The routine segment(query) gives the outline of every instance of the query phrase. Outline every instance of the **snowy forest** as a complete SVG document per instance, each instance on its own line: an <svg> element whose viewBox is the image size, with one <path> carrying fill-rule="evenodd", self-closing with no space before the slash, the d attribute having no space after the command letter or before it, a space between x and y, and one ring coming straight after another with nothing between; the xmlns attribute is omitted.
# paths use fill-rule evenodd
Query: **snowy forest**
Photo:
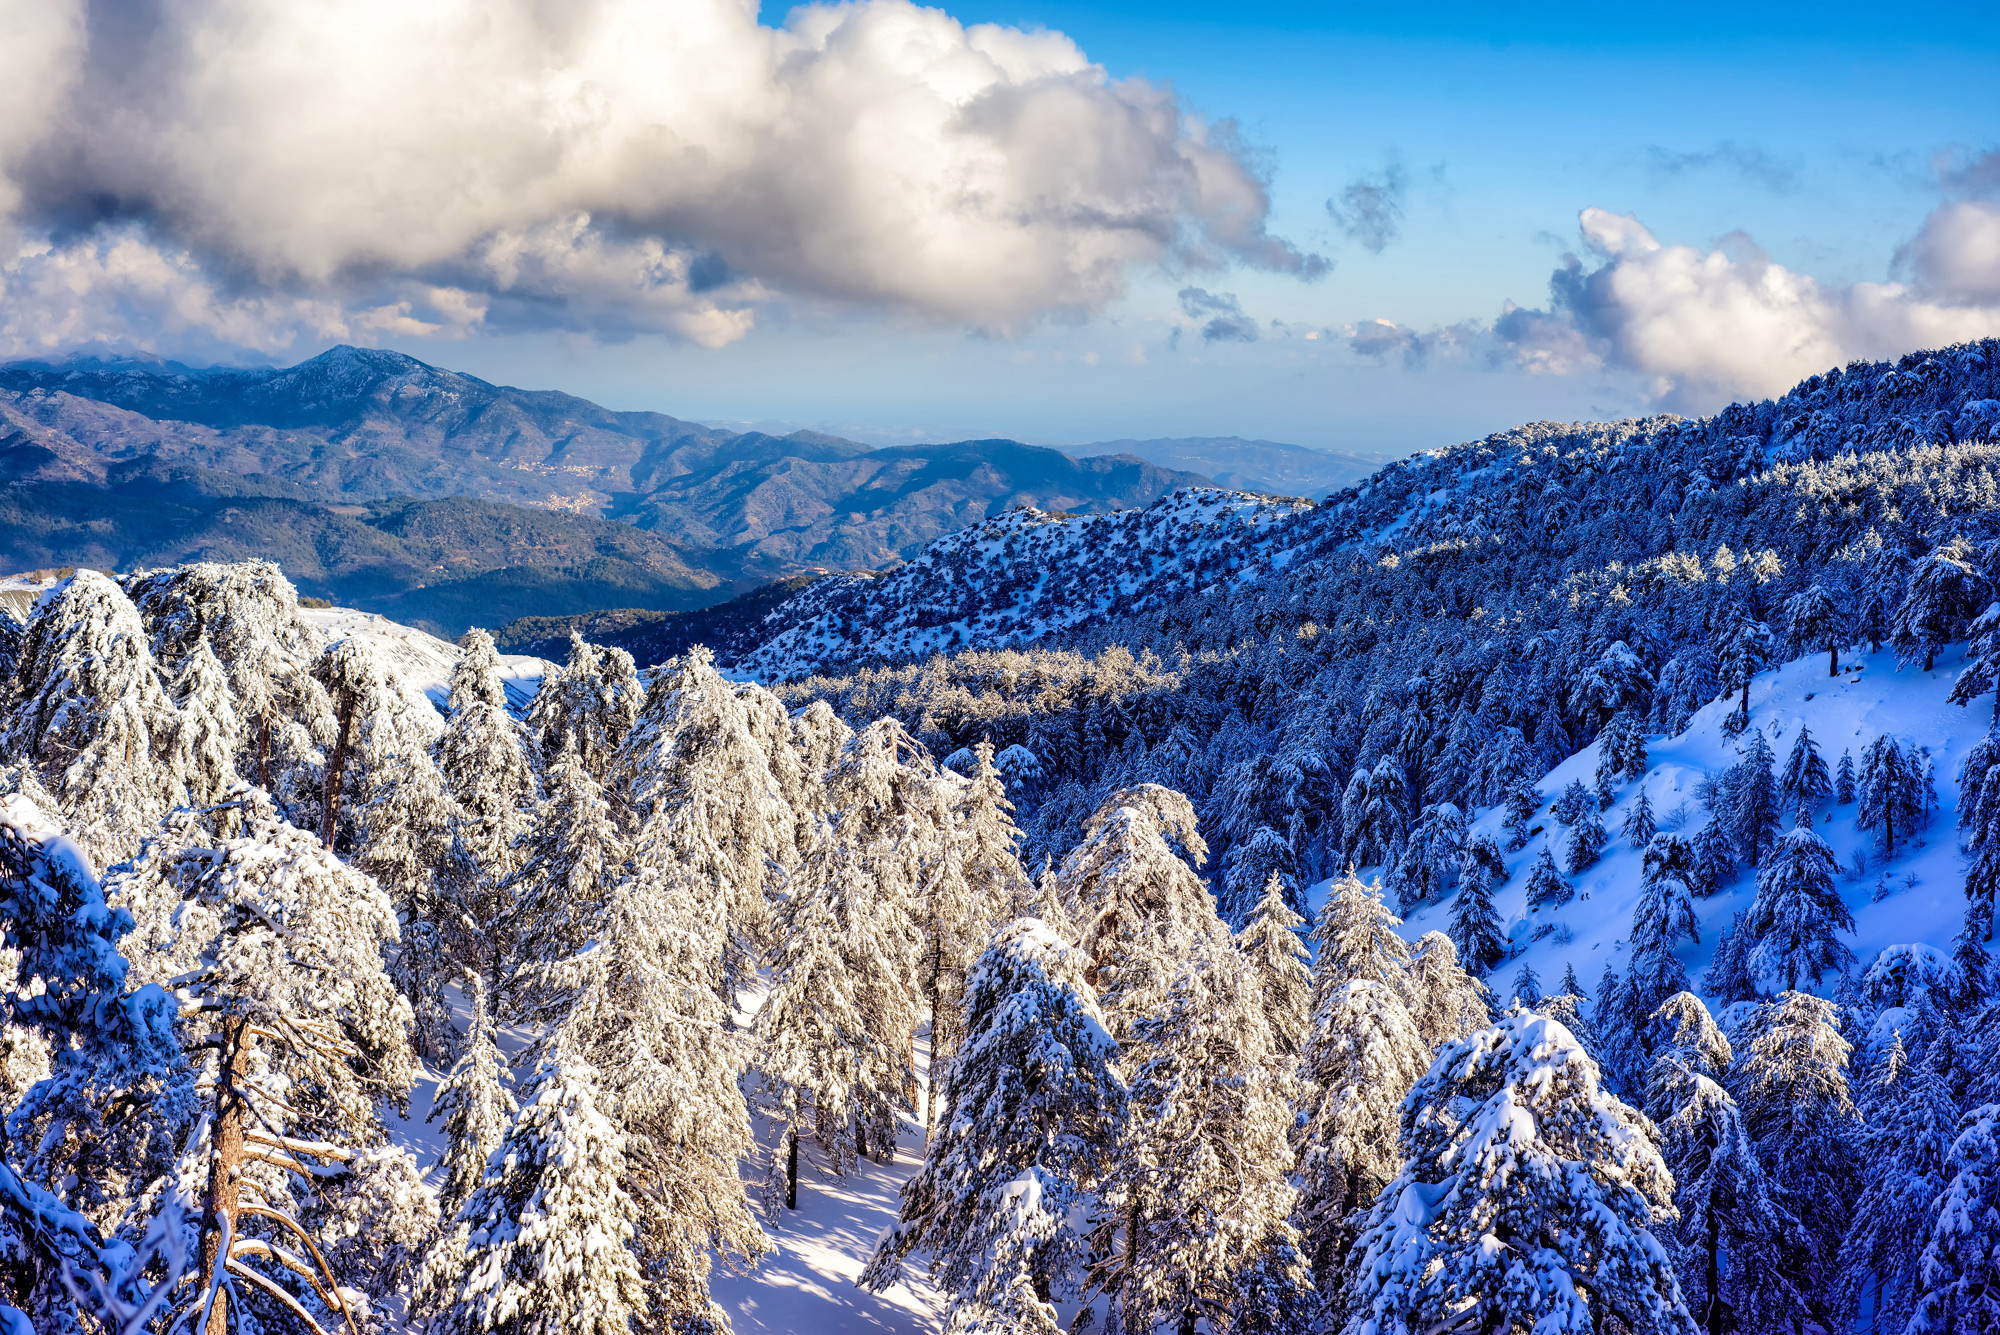
<svg viewBox="0 0 2000 1335"><path fill-rule="evenodd" d="M857 1280L873 1292L924 1279L950 1332L1726 1335L2000 1331L2000 989L1991 957L2000 849L2000 345L1990 341L1817 376L1783 398L1701 420L1527 427L1401 462L1318 505L1202 492L1113 516L1010 515L944 539L896 573L820 583L775 612L760 643L648 665L576 638L525 707L511 707L491 637L470 631L436 703L368 639L316 624L276 565L205 564L49 582L23 624L0 615L0 922L11 979L0 1057L0 1331L29 1332L728 1332L718 1281L755 1269L780 1221L917 1133L922 1155ZM421 1072L442 1074L423 1138L405 1133Z"/></svg>

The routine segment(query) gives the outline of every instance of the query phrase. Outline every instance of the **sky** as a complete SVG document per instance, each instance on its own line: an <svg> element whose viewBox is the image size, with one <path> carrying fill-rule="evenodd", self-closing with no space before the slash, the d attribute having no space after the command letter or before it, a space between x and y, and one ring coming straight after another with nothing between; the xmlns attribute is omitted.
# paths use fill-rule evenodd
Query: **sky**
<svg viewBox="0 0 2000 1335"><path fill-rule="evenodd" d="M756 11L737 0L354 0L273 7L237 0L159 6L0 0L0 49L25 76L0 89L0 356L149 351L186 360L291 362L341 341L387 346L491 379L706 421L822 429L882 443L998 435L1063 446L1123 437L1235 435L1391 455L1529 421L1697 411L1776 392L1825 367L2000 332L2000 10L1989 4L1639 7L976 2L928 10L892 0Z"/></svg>

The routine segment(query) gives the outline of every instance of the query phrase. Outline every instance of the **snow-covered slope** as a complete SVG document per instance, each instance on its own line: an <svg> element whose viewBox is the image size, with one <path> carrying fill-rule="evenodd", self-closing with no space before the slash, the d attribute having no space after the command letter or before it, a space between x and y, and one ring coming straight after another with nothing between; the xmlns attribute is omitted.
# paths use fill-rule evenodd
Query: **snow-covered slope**
<svg viewBox="0 0 2000 1335"><path fill-rule="evenodd" d="M332 639L355 637L365 641L411 686L442 711L449 696L450 676L461 652L455 645L427 633L371 613L339 607L303 610L303 616ZM523 655L500 655L501 674L510 709L518 715L526 709L551 665L542 659Z"/></svg>
<svg viewBox="0 0 2000 1335"><path fill-rule="evenodd" d="M1853 657L1837 680L1828 678L1824 655L1806 657L1755 678L1750 689L1751 727L1762 729L1781 763L1804 725L1834 770L1844 749L1858 760L1870 740L1885 734L1921 749L1935 765L1938 807L1928 827L1884 861L1872 835L1856 829L1856 805L1827 802L1814 829L1831 845L1842 863L1841 895L1856 920L1856 932L1842 938L1856 954L1860 972L1886 945L1925 942L1949 955L1965 914L1963 862L1957 838L1958 768L1968 749L1985 734L1993 706L1988 696L1963 709L1945 701L1963 662L1955 648L1928 673L1898 666L1891 652ZM1593 990L1607 963L1621 974L1630 963L1628 938L1641 884L1641 853L1617 832L1642 786L1663 829L1691 834L1710 818L1695 792L1701 778L1738 762L1740 742L1723 729L1734 702L1716 702L1699 711L1682 735L1647 739L1650 765L1645 777L1619 786L1617 803L1601 817L1611 836L1598 863L1571 879L1578 896L1562 907L1530 913L1526 905L1527 874L1544 843L1561 866L1566 830L1544 811L1535 822L1544 828L1506 862L1511 876L1493 895L1519 957L1500 965L1488 981L1504 1000L1522 962L1538 973L1544 993L1556 990L1567 964ZM1682 945L1678 955L1698 986L1719 934L1755 898L1755 870L1746 868L1711 898L1697 902L1702 942ZM1594 743L1544 776L1536 786L1550 800L1574 779L1592 787L1599 751ZM1402 929L1411 937L1449 928L1452 898L1413 911ZM1506 844L1498 807L1478 811L1471 828ZM1817 990L1825 995L1835 981L1829 977Z"/></svg>

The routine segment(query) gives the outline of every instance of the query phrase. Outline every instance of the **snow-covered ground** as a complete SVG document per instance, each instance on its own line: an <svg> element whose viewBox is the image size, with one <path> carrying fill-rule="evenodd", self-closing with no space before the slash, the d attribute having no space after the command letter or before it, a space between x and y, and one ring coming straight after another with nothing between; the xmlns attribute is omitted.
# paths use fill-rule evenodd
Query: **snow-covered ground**
<svg viewBox="0 0 2000 1335"><path fill-rule="evenodd" d="M1945 700L1963 664L1961 645L1941 654L1932 672L1897 667L1893 651L1844 657L1840 678L1828 678L1826 656L1817 654L1759 675L1750 686L1750 726L1762 729L1781 768L1801 726L1809 727L1831 773L1846 749L1859 765L1862 751L1877 735L1888 734L1927 753L1935 766L1938 808L1929 825L1887 861L1880 860L1874 835L1856 829L1856 805L1827 804L1815 828L1841 859L1843 898L1856 919L1856 932L1845 939L1863 969L1885 945L1926 942L1949 954L1964 915L1963 860L1957 840L1958 768L1969 748L1985 734L1993 710L1990 695L1963 709ZM1661 827L1691 834L1709 819L1695 791L1705 772L1718 774L1738 760L1741 741L1723 730L1734 703L1718 701L1699 711L1681 736L1648 738L1649 769L1644 778L1620 785L1617 804L1601 815L1610 837L1597 864L1571 879L1579 894L1568 904L1531 915L1525 906L1527 874L1545 841L1560 868L1567 830L1545 812L1534 822L1545 827L1520 852L1506 856L1510 879L1493 896L1519 957L1500 965L1488 981L1504 999L1523 960L1536 971L1543 992L1555 991L1568 964L1593 993L1606 963L1621 973L1629 962L1628 934L1641 887L1641 853L1617 832L1643 784ZM1698 985L1712 955L1716 937L1755 897L1755 871L1746 868L1710 899L1695 901L1702 933L1700 945L1683 944L1678 954ZM1592 788L1599 754L1595 743L1549 772L1536 786L1552 801L1572 779ZM1403 929L1410 938L1449 926L1451 899L1413 911ZM1498 807L1479 810L1471 828L1506 845ZM1535 931L1546 922L1556 930L1534 941ZM1855 853L1864 854L1866 872L1855 873ZM1817 990L1826 995L1836 980L1830 977Z"/></svg>
<svg viewBox="0 0 2000 1335"><path fill-rule="evenodd" d="M353 636L366 640L406 681L442 709L448 699L450 677L460 654L457 646L425 632L389 620L377 614L337 607L322 609L303 609L301 614L333 640ZM501 677L511 711L518 714L526 709L551 665L533 656L499 655Z"/></svg>

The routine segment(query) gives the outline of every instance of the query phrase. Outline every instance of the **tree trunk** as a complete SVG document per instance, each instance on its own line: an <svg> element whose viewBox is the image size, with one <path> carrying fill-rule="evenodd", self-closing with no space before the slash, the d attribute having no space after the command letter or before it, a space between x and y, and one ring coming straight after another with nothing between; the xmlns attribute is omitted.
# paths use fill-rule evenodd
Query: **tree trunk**
<svg viewBox="0 0 2000 1335"><path fill-rule="evenodd" d="M224 1232L234 1239L240 1198L240 1174L245 1152L245 1128L249 1111L242 1085L248 1024L242 1017L230 1016L223 1021L223 1048L211 1137L211 1169L205 1197L200 1250L202 1293L215 1290L214 1303L202 1335L226 1335L229 1326L227 1290L217 1288L217 1276L229 1260L223 1249Z"/></svg>
<svg viewBox="0 0 2000 1335"><path fill-rule="evenodd" d="M788 1151L786 1205L788 1209L797 1209L798 1157L798 1137L795 1129L788 1129Z"/></svg>
<svg viewBox="0 0 2000 1335"><path fill-rule="evenodd" d="M351 736L355 697L352 686L343 686L338 717L338 732L334 748L329 761L325 791L323 821L323 845L330 849L333 845L336 833L342 778Z"/></svg>
<svg viewBox="0 0 2000 1335"><path fill-rule="evenodd" d="M266 793L270 793L269 756L270 732L268 709L260 711L259 720L257 761L259 785Z"/></svg>
<svg viewBox="0 0 2000 1335"><path fill-rule="evenodd" d="M1743 729L1747 731L1749 716L1749 705L1748 701L1749 689L1752 674L1746 671L1742 685L1739 708L1739 718Z"/></svg>
<svg viewBox="0 0 2000 1335"><path fill-rule="evenodd" d="M1829 645L1829 677L1837 677L1839 672L1839 663L1838 644Z"/></svg>
<svg viewBox="0 0 2000 1335"><path fill-rule="evenodd" d="M1922 671L1927 673L1933 670L1936 646L1926 643Z"/></svg>
<svg viewBox="0 0 2000 1335"><path fill-rule="evenodd" d="M1707 1228L1707 1245L1704 1274L1707 1293L1707 1300L1703 1323L1709 1335L1727 1335L1725 1323L1725 1308L1719 1293L1719 1217L1712 1209L1709 1214Z"/></svg>

